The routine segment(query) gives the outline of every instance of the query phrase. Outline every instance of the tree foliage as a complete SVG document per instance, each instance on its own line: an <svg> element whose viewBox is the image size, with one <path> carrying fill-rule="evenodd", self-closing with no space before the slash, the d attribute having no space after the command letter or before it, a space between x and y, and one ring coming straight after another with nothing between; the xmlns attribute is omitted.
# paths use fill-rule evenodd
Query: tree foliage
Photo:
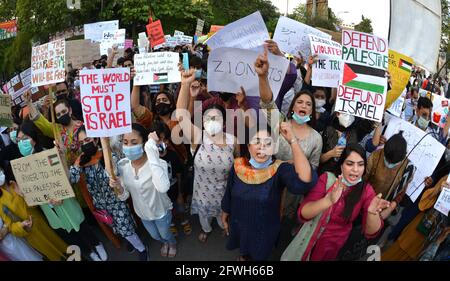
<svg viewBox="0 0 450 281"><path fill-rule="evenodd" d="M373 33L372 21L368 18L365 18L363 14L361 22L356 25L355 26L355 30L358 31L368 33Z"/></svg>
<svg viewBox="0 0 450 281"><path fill-rule="evenodd" d="M337 31L337 27L342 23L342 20L338 18L330 8L328 8L328 17L318 17L320 16L313 17L309 15L307 11L306 4L299 4L293 11L293 13L287 16L293 19L311 26L324 28L333 31Z"/></svg>

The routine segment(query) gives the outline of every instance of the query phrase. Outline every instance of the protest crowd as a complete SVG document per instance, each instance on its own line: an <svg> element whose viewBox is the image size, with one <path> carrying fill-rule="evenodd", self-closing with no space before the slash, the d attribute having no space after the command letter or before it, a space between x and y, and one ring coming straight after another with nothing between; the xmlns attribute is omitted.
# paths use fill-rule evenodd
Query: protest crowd
<svg viewBox="0 0 450 281"><path fill-rule="evenodd" d="M351 30L343 30L341 43L326 33L281 16L275 34L269 35L259 11L225 26L216 26L213 34L189 36L179 31L173 36L163 35L160 21L150 20L147 32L139 35L138 43L124 47L118 27L100 33L100 38L87 38L89 28L85 26L85 41L102 41L96 60L76 63L68 42L61 38L33 48L28 80L21 74L2 86L0 144L0 261L60 261L69 259L68 247L75 245L81 249L81 260L98 261L111 260L105 242L121 251L138 252L140 261L152 260L148 247L159 247L161 257L170 259L181 253L179 236L196 236L198 252L205 248L212 232L222 232L223 251L239 249L238 261L263 261L273 259L273 250L279 246L282 226L289 229L290 239L278 260L289 261L368 260L370 246L377 246L380 261L403 261L450 260L450 223L448 216L450 201L450 186L449 87L448 80L429 73L402 54L391 54L387 39ZM150 246L146 237L153 238Z"/></svg>

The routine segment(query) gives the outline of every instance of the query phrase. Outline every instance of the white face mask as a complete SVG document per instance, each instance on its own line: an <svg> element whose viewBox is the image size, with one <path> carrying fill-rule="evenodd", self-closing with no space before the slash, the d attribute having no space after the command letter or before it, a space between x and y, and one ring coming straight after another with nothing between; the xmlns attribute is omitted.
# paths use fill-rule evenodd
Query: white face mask
<svg viewBox="0 0 450 281"><path fill-rule="evenodd" d="M353 115L346 114L342 113L340 113L338 117L340 125L341 125L346 128L347 128L354 122L355 118Z"/></svg>
<svg viewBox="0 0 450 281"><path fill-rule="evenodd" d="M3 186L5 184L5 180L6 178L4 172L0 172L0 186Z"/></svg>
<svg viewBox="0 0 450 281"><path fill-rule="evenodd" d="M323 99L315 99L316 109L322 108L326 103L327 102Z"/></svg>
<svg viewBox="0 0 450 281"><path fill-rule="evenodd" d="M218 133L222 131L223 127L222 123L218 121L207 121L204 123L204 127L207 133L212 136L217 134Z"/></svg>

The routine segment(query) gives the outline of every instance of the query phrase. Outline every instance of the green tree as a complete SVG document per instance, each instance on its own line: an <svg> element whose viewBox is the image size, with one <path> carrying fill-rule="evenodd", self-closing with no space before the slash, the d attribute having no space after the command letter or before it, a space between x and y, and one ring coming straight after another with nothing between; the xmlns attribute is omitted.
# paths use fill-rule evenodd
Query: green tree
<svg viewBox="0 0 450 281"><path fill-rule="evenodd" d="M355 26L355 30L358 31L368 33L373 33L373 29L371 20L369 18L365 18L363 14L361 22L356 25Z"/></svg>
<svg viewBox="0 0 450 281"><path fill-rule="evenodd" d="M295 20L306 24L315 27L319 27L327 29L333 31L337 31L337 27L342 23L342 20L337 17L334 13L331 8L328 8L328 17L324 18L319 16L313 17L307 13L306 4L299 4L293 11L293 13L287 16Z"/></svg>

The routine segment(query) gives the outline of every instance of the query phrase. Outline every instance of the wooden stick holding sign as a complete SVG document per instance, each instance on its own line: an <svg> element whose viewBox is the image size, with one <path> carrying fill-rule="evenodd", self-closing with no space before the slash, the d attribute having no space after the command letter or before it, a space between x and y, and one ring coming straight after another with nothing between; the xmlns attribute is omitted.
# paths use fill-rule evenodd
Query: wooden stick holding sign
<svg viewBox="0 0 450 281"><path fill-rule="evenodd" d="M57 128L55 120L54 100L53 93L53 85L50 85L49 88L49 96L51 100L50 107L51 119L53 134L56 145L59 145L58 129Z"/></svg>
<svg viewBox="0 0 450 281"><path fill-rule="evenodd" d="M117 179L112 162L112 154L110 145L109 138L100 138L103 154L105 165L105 167L112 180L116 181ZM114 193L115 191L116 196L119 196L119 190L116 188L114 188Z"/></svg>

